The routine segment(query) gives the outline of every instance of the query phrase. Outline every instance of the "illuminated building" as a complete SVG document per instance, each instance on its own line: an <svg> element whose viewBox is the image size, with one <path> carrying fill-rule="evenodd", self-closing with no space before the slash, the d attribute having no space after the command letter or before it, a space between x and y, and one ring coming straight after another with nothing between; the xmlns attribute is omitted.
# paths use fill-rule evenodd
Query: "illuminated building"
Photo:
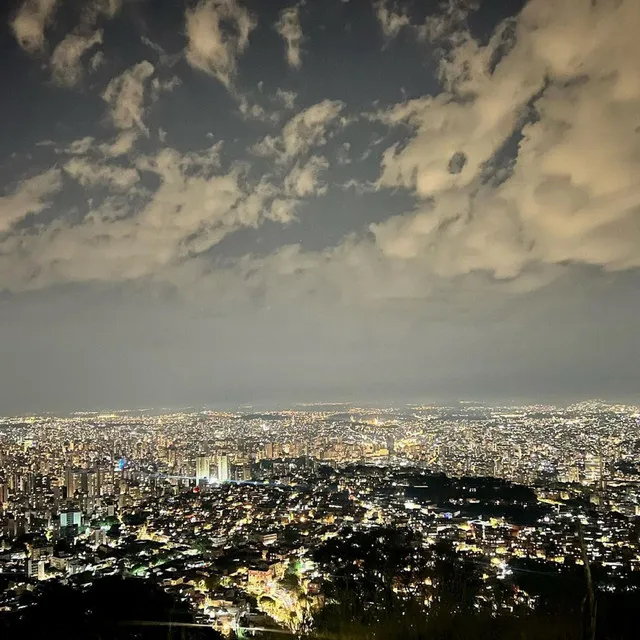
<svg viewBox="0 0 640 640"><path fill-rule="evenodd" d="M80 511L64 511L60 513L60 529L73 526L80 526L82 522L82 515Z"/></svg>
<svg viewBox="0 0 640 640"><path fill-rule="evenodd" d="M229 460L228 455L224 454L219 456L218 457L217 465L218 477L218 482L225 482L230 479L229 468Z"/></svg>
<svg viewBox="0 0 640 640"><path fill-rule="evenodd" d="M199 455L196 459L196 482L200 482L204 480L208 480L210 475L210 465L209 456L205 455Z"/></svg>

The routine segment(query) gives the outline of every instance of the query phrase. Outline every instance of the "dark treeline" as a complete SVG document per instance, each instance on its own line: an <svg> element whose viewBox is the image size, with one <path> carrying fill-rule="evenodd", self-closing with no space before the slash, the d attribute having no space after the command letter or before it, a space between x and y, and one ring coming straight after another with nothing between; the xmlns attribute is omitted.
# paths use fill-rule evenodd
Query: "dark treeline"
<svg viewBox="0 0 640 640"><path fill-rule="evenodd" d="M333 577L327 589L328 603L315 621L316 638L354 639L358 638L438 640L590 640L587 618L587 583L582 565L550 567L548 563L526 560L510 563L514 573L500 579L487 570L487 564L456 553L450 543L443 541L428 549L421 548L416 534L390 529L368 532L349 532L328 541L315 552L315 560ZM640 625L640 576L633 574L614 579L596 564L592 569L597 601L596 640L631 640L637 638ZM521 589L535 599L535 607L515 604L514 596ZM402 589L403 573L411 576L413 594Z"/></svg>
<svg viewBox="0 0 640 640"><path fill-rule="evenodd" d="M310 638L330 640L591 640L587 618L587 583L582 565L552 566L542 561L521 559L510 563L513 573L499 578L484 561L457 553L448 541L425 548L419 535L406 529L378 528L367 532L345 529L315 550L314 559L329 579L325 582L326 606L316 615ZM142 579L102 578L85 589L52 582L39 584L33 592L25 591L22 597L24 608L12 613L0 614L0 638L64 638L68 640L203 640L221 637L215 631L204 628L140 626L135 622L193 622L190 612L157 585ZM640 626L640 576L630 572L615 578L597 563L591 566L596 592L597 610L595 640L636 640ZM523 590L536 601L534 606L519 604L514 596Z"/></svg>
<svg viewBox="0 0 640 640"><path fill-rule="evenodd" d="M220 639L220 635L211 629L144 625L139 622L179 622L192 623L193 619L182 603L177 602L157 585L143 580L113 577L98 580L85 590L55 582L42 583L35 591L23 593L23 603L27 607L12 613L0 613L0 637L7 640L22 639L115 640L204 640Z"/></svg>

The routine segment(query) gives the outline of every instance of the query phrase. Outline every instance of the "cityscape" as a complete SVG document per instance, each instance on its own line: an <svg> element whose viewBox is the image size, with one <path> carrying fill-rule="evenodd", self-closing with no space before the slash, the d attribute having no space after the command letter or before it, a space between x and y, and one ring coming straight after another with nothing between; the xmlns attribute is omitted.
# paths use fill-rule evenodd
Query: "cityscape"
<svg viewBox="0 0 640 640"><path fill-rule="evenodd" d="M559 408L550 406L495 407L478 403L369 409L348 405L318 405L273 412L190 410L163 414L137 411L3 418L0 422L0 501L2 505L0 569L4 586L0 601L2 615L20 615L38 584L58 582L82 589L112 575L151 581L185 605L195 622L227 636L266 632L309 634L347 581L363 582L373 570L401 601L418 603L425 616L441 596L433 558L441 552L479 572L471 607L497 615L537 609L543 596L525 585L531 571L555 582L588 565L602 593L634 593L640 586L640 407L592 401ZM408 546L395 548L399 534Z"/></svg>
<svg viewBox="0 0 640 640"><path fill-rule="evenodd" d="M0 8L0 640L247 640L639 640L640 617L640 0L6 0Z"/></svg>

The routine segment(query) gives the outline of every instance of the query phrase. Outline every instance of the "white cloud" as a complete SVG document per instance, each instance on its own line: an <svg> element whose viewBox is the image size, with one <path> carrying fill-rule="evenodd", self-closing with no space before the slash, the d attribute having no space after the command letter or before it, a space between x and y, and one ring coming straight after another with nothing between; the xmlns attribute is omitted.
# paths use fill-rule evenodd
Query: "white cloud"
<svg viewBox="0 0 640 640"><path fill-rule="evenodd" d="M87 154L92 147L94 143L94 138L90 136L85 137L74 141L64 150L67 152L74 155L83 155Z"/></svg>
<svg viewBox="0 0 640 640"><path fill-rule="evenodd" d="M97 51L91 58L89 64L90 72L94 72L104 64L105 60L105 54L101 51Z"/></svg>
<svg viewBox="0 0 640 640"><path fill-rule="evenodd" d="M441 65L445 93L403 103L380 116L388 125L407 124L412 132L407 145L391 147L384 156L377 188L404 188L417 198L413 210L370 227L373 238L350 236L335 248L310 253L293 244L263 258L248 256L215 277L225 290L259 292L269 303L297 299L313 290L318 295L334 293L350 304L389 299L417 300L445 292L448 298L496 294L528 294L583 264L613 271L640 267L640 93L640 43L635 35L640 24L640 5L634 1L593 3L583 0L561 6L549 0L532 0L512 24L501 25L487 45L480 45L467 34L455 34L451 51ZM309 150L307 145L298 146L297 124L286 134L264 139L257 151L288 162ZM296 164L285 181L292 196L301 165ZM504 154L513 146L516 154L503 168Z"/></svg>
<svg viewBox="0 0 640 640"><path fill-rule="evenodd" d="M368 182L365 182L354 179L350 179L345 182L339 185L341 189L348 190L353 189L356 194L361 195L373 192L377 189L376 185Z"/></svg>
<svg viewBox="0 0 640 640"><path fill-rule="evenodd" d="M448 38L455 42L457 36L466 23L468 16L479 8L480 4L479 0L449 0L446 2L441 3L437 12L429 16L423 24L412 25L412 29L418 38L440 43Z"/></svg>
<svg viewBox="0 0 640 640"><path fill-rule="evenodd" d="M277 89L275 96L276 100L282 103L283 106L287 109L293 109L295 106L295 101L297 98L297 94L292 91L288 91L280 89Z"/></svg>
<svg viewBox="0 0 640 640"><path fill-rule="evenodd" d="M344 103L338 101L324 100L300 112L291 118L284 126L280 136L267 136L253 148L256 154L266 156L276 156L279 162L285 163L307 152L312 148L326 144L329 128L337 119L344 107Z"/></svg>
<svg viewBox="0 0 640 640"><path fill-rule="evenodd" d="M323 156L313 156L304 164L298 163L292 170L286 178L284 184L285 193L293 196L302 197L314 195L323 195L327 190L327 185L322 183L321 175L328 169L329 165L328 161Z"/></svg>
<svg viewBox="0 0 640 640"><path fill-rule="evenodd" d="M61 190L62 184L60 170L52 168L36 176L23 180L11 194L0 197L0 233L4 233L10 230L12 226L30 214L37 214L51 206L51 197Z"/></svg>
<svg viewBox="0 0 640 640"><path fill-rule="evenodd" d="M74 157L65 164L63 168L68 175L76 180L84 187L92 187L98 185L105 185L117 190L123 190L131 188L138 182L139 178L138 172L134 168L109 165L103 162L92 161L82 158Z"/></svg>
<svg viewBox="0 0 640 640"><path fill-rule="evenodd" d="M547 0L531 0L513 22L501 25L486 46L461 33L440 69L447 92L401 104L382 116L387 123L407 122L413 129L413 138L403 147L391 146L384 155L379 187L406 187L425 202L416 211L373 227L377 243L386 257L410 261L435 275L450 278L483 270L502 280L526 277L534 267L581 263L613 270L640 266L640 137L640 44L635 35L640 24L640 6L637 2L610 0L594 4L589 0L560 4ZM491 167L501 160L502 148L525 123L514 160L494 178ZM544 268L539 282L547 283ZM530 108L535 110L536 118L530 118Z"/></svg>
<svg viewBox="0 0 640 640"><path fill-rule="evenodd" d="M98 159L119 157L128 153L132 150L139 135L138 131L134 129L121 131L113 140L98 143L93 136L88 136L75 140L66 147L57 151L57 153L64 153L76 156L83 156L83 160L92 155ZM91 153L97 151L97 154Z"/></svg>
<svg viewBox="0 0 640 640"><path fill-rule="evenodd" d="M58 4L57 0L25 0L18 11L11 23L11 27L16 38L21 47L26 51L30 53L35 53L43 51L45 44L45 29L51 22Z"/></svg>
<svg viewBox="0 0 640 640"><path fill-rule="evenodd" d="M460 29L464 25L469 14L479 7L479 0L446 0L440 3L436 12L428 16L424 23L412 23L407 8L403 7L401 3L390 0L375 0L372 5L384 36L388 39L392 39L398 36L402 30L407 30L415 37L420 40L428 40L434 42L439 42L450 37L456 38L455 31Z"/></svg>
<svg viewBox="0 0 640 640"><path fill-rule="evenodd" d="M396 37L402 29L410 25L410 20L407 14L396 6L390 6L389 0L380 0L373 3L374 8L383 33L385 37L390 38Z"/></svg>
<svg viewBox="0 0 640 640"><path fill-rule="evenodd" d="M344 166L351 164L352 160L349 154L351 150L351 144L348 142L344 142L339 149L336 155L337 160L339 165Z"/></svg>
<svg viewBox="0 0 640 640"><path fill-rule="evenodd" d="M102 30L98 30L89 35L69 34L58 44L53 53L51 59L52 75L54 82L60 85L69 87L73 86L79 82L82 76L83 70L81 59L85 53L103 41L103 34Z"/></svg>
<svg viewBox="0 0 640 640"><path fill-rule="evenodd" d="M149 61L142 61L112 80L108 85L102 96L110 107L110 116L115 126L121 129L129 129L136 126L142 131L148 132L143 122L145 94L145 83L154 74L154 67Z"/></svg>
<svg viewBox="0 0 640 640"><path fill-rule="evenodd" d="M0 274L0 285L11 288L38 288L59 282L100 280L119 281L148 277L174 262L179 262L196 249L204 251L236 227L237 223L233 209L243 196L237 170L222 174L216 170L219 148L215 147L203 153L181 154L171 149L164 149L154 156L140 158L137 163L140 169L156 173L161 183L145 204L137 203L135 209L129 204L127 191L118 199L110 198L89 213L81 224L67 225L61 221L53 224L37 236L16 236L24 251L13 258L17 268L14 272ZM120 189L133 180L135 169L130 167L125 175L117 176L113 167L77 158L64 168L88 184L116 178Z"/></svg>
<svg viewBox="0 0 640 640"><path fill-rule="evenodd" d="M227 87L231 86L236 71L237 57L247 48L250 33L256 27L256 22L246 9L234 0L200 0L196 6L186 10L186 31L188 42L186 53L187 59L190 65L215 77Z"/></svg>
<svg viewBox="0 0 640 640"><path fill-rule="evenodd" d="M234 92L235 96L238 101L238 107L244 118L265 122L275 123L279 121L280 117L279 113L274 111L268 111L259 104L255 102L251 102L248 96Z"/></svg>
<svg viewBox="0 0 640 640"><path fill-rule="evenodd" d="M281 224L287 224L294 220L296 209L298 205L298 201L294 199L276 198L271 204L270 208L266 214L266 217Z"/></svg>
<svg viewBox="0 0 640 640"><path fill-rule="evenodd" d="M176 87L180 86L181 80L175 75L164 80L157 77L154 77L151 82L151 90L152 88L151 97L152 101L157 101L162 93L172 92Z"/></svg>
<svg viewBox="0 0 640 640"><path fill-rule="evenodd" d="M265 258L244 257L222 272L214 271L206 253L231 232L243 227L258 227L266 218L284 224L293 220L304 199L325 192L327 162L318 151L340 126L344 104L327 99L292 116L277 135L266 136L252 151L273 160L273 174L252 185L245 165L221 170L218 147L200 154L181 154L171 149L137 159L124 178L109 172L116 163L104 157L125 156L131 150L142 125L147 81L154 71L149 62L130 84L121 78L105 93L121 136L106 147L86 138L75 142L69 151L81 157L64 169L89 184L109 183L117 197L98 205L82 223L69 228L59 221L37 236L12 231L0 246L0 256L12 255L16 270L0 269L0 282L10 287L39 286L71 280L152 278L170 281L208 279L227 290L255 292L273 299L299 296L309 291L335 291L344 300L423 298L449 287L466 291L487 285L512 294L531 291L581 264L613 271L640 267L640 41L636 35L640 22L640 4L632 0L574 0L570 3L530 0L520 15L500 26L484 45L465 32L452 34L439 68L444 92L401 103L379 114L379 120L410 134L384 152L375 189L404 190L416 201L409 210L344 239L336 248L307 253L295 244ZM20 188L2 200L2 228L8 229L31 211L41 211L60 186L60 171L55 171L46 182ZM161 185L144 203L129 206L124 186L133 183L135 171L155 173ZM366 182L344 179L342 185L360 192L371 188ZM209 11L228 11L231 3L200 3ZM230 81L235 70L235 59L226 76Z"/></svg>
<svg viewBox="0 0 640 640"><path fill-rule="evenodd" d="M267 219L285 225L294 219L298 199L284 194L281 188L264 178L256 185L248 181L246 167L240 164L224 171L220 167L221 142L202 152L181 153L168 147L153 155L137 156L133 165L117 164L91 152L95 149L102 153L101 145L95 146L91 137L74 142L67 150L76 152L63 166L64 173L87 189L90 209L82 221L70 224L59 218L40 230L38 234L16 231L0 241L0 267L11 262L13 269L0 269L0 287L14 290L44 287L63 282L107 281L114 282L144 278L171 279L171 273L187 262L196 261L227 235L243 227L257 227ZM60 170L56 170L21 184L15 193L0 201L3 227L7 229L30 212L38 212L48 206L47 196L59 190L61 185ZM152 194L140 186L139 172L153 172L159 179L159 186ZM94 205L92 199L93 187L108 187L108 197Z"/></svg>
<svg viewBox="0 0 640 640"><path fill-rule="evenodd" d="M285 42L287 63L293 68L298 70L301 66L301 47L303 40L303 34L300 22L299 10L299 6L285 8L281 13L278 21L276 24L276 29Z"/></svg>
<svg viewBox="0 0 640 640"><path fill-rule="evenodd" d="M121 0L92 0L83 6L80 24L56 46L51 57L52 79L59 85L69 87L74 86L81 78L83 70L81 62L82 55L102 43L103 31L94 29L96 24L102 17L112 19L120 9ZM52 21L59 4L59 0L25 0L18 10L10 25L22 49L32 54L44 52L46 43L45 31ZM104 59L104 54L99 51L91 58L90 67L94 72Z"/></svg>
<svg viewBox="0 0 640 640"><path fill-rule="evenodd" d="M131 152L138 137L138 130L126 130L119 134L117 138L112 142L99 144L99 149L105 156L115 158Z"/></svg>
<svg viewBox="0 0 640 640"><path fill-rule="evenodd" d="M141 42L152 49L154 51L161 57L163 57L167 55L163 47L146 36L142 34L141 38Z"/></svg>

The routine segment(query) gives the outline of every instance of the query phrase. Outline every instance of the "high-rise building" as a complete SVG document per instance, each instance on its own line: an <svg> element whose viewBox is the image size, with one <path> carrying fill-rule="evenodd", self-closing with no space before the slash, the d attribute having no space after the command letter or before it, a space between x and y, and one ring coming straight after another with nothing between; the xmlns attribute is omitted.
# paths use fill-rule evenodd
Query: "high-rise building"
<svg viewBox="0 0 640 640"><path fill-rule="evenodd" d="M37 544L33 546L29 546L28 554L31 559L35 561L40 561L41 559L50 557L53 553L53 546L49 544Z"/></svg>
<svg viewBox="0 0 640 640"><path fill-rule="evenodd" d="M389 455L393 455L395 452L395 440L393 436L394 435L387 435L386 442Z"/></svg>
<svg viewBox="0 0 640 640"><path fill-rule="evenodd" d="M63 511L60 515L60 527L62 528L74 526L80 526L82 522L82 513L79 511Z"/></svg>
<svg viewBox="0 0 640 640"><path fill-rule="evenodd" d="M69 467L65 469L65 480L64 485L67 489L67 497L72 498L76 491L84 491L86 494L87 482L86 473L82 470Z"/></svg>
<svg viewBox="0 0 640 640"><path fill-rule="evenodd" d="M199 455L196 459L196 482L199 482L203 480L208 480L210 475L210 463L209 456L205 455Z"/></svg>
<svg viewBox="0 0 640 640"><path fill-rule="evenodd" d="M94 543L96 546L105 545L107 544L107 533L99 528L94 530L93 535L94 539Z"/></svg>
<svg viewBox="0 0 640 640"><path fill-rule="evenodd" d="M66 489L67 496L69 497L73 496L75 490L74 486L74 482L73 471L71 468L66 468L65 473L64 486Z"/></svg>
<svg viewBox="0 0 640 640"><path fill-rule="evenodd" d="M25 565L25 573L28 578L38 578L38 561L30 558L27 558Z"/></svg>
<svg viewBox="0 0 640 640"><path fill-rule="evenodd" d="M586 453L584 461L584 482L588 484L594 484L602 480L602 461L601 456L590 453Z"/></svg>
<svg viewBox="0 0 640 640"><path fill-rule="evenodd" d="M237 464L232 466L230 475L233 480L238 481L248 481L252 479L251 469L251 465L248 463L243 463L241 464Z"/></svg>
<svg viewBox="0 0 640 640"><path fill-rule="evenodd" d="M218 470L218 482L227 482L230 478L229 457L225 454L218 456L217 464Z"/></svg>
<svg viewBox="0 0 640 640"><path fill-rule="evenodd" d="M101 471L99 468L89 472L87 475L87 495L91 497L96 497L100 496L101 492Z"/></svg>

